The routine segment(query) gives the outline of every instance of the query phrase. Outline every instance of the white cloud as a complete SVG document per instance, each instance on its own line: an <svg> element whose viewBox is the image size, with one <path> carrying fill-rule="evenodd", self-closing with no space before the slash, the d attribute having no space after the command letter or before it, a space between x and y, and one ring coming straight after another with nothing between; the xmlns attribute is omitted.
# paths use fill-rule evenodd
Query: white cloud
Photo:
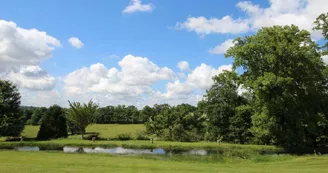
<svg viewBox="0 0 328 173"><path fill-rule="evenodd" d="M324 63L327 64L328 64L328 55L325 55L321 57Z"/></svg>
<svg viewBox="0 0 328 173"><path fill-rule="evenodd" d="M232 39L229 39L227 40L214 48L209 50L209 53L214 54L222 54L226 53L227 50L234 45L234 44Z"/></svg>
<svg viewBox="0 0 328 173"><path fill-rule="evenodd" d="M176 28L181 29L186 29L186 30L195 32L198 34L203 35L201 36L206 35L214 33L223 34L233 33L234 34L248 31L249 27L247 21L240 19L234 19L230 16L225 16L221 19L213 18L208 19L202 16L199 17L189 17L186 22L176 24Z"/></svg>
<svg viewBox="0 0 328 173"><path fill-rule="evenodd" d="M235 34L244 32L255 31L263 27L271 26L276 25L289 25L294 24L298 26L302 29L309 30L312 34L313 38L317 39L321 37L319 32L313 32L312 29L314 20L322 13L326 13L328 8L327 0L269 0L269 7L264 8L257 4L254 4L250 1L243 1L239 2L236 6L246 13L247 16L245 18L241 18L235 19L230 16L225 16L221 19L217 18L211 18L209 19L202 16L198 17L189 17L185 22L181 23L177 23L176 27L182 29L195 32L201 35L206 35L215 33L222 34Z"/></svg>
<svg viewBox="0 0 328 173"><path fill-rule="evenodd" d="M190 70L189 67L189 63L186 61L180 61L177 66L178 66L178 68L182 71L189 71Z"/></svg>
<svg viewBox="0 0 328 173"><path fill-rule="evenodd" d="M153 83L159 80L170 80L174 78L175 74L172 70L167 67L160 68L155 64L152 62L148 60L148 58L139 57L131 55L127 55L119 62L118 63L121 68L120 77L124 82L128 84L139 85L148 85Z"/></svg>
<svg viewBox="0 0 328 173"><path fill-rule="evenodd" d="M313 32L312 29L313 25L312 24L316 18L322 13L326 13L328 8L328 4L326 0L269 0L270 6L266 8L262 8L258 5L248 1L239 2L237 5L240 9L246 12L248 16L247 20L248 20L253 30L259 29L263 27L275 25L289 25L294 24L298 26L302 29L305 29L311 32L314 38L319 38L320 34L317 32Z"/></svg>
<svg viewBox="0 0 328 173"><path fill-rule="evenodd" d="M223 70L230 70L232 69L232 65L225 65L221 66L217 69L203 63L201 65L197 67L187 76L186 83L187 83L195 88L199 89L203 89L205 90L210 88L213 83L212 77L218 74L223 72Z"/></svg>
<svg viewBox="0 0 328 173"><path fill-rule="evenodd" d="M130 4L126 7L125 8L122 12L125 13L132 13L140 11L141 12L150 12L152 11L154 7L153 5L149 3L150 4L142 4L141 0L131 0Z"/></svg>
<svg viewBox="0 0 328 173"><path fill-rule="evenodd" d="M67 96L79 98L84 97L88 95L91 99L94 95L98 95L98 99L108 100L108 98L113 99L111 104L115 104L119 99L121 103L125 103L134 104L135 101L146 94L151 94L152 90L151 85L158 81L165 80L171 80L176 77L174 72L170 69L166 67L159 67L147 59L149 58L137 57L132 55L128 55L118 62L120 69L114 68L107 69L104 65L99 63L91 65L89 68L85 67L69 73L64 79L64 85L63 90Z"/></svg>
<svg viewBox="0 0 328 173"><path fill-rule="evenodd" d="M78 38L76 37L72 37L68 39L68 40L71 45L72 46L78 49L82 48L84 46L83 42Z"/></svg>
<svg viewBox="0 0 328 173"><path fill-rule="evenodd" d="M56 82L54 77L50 76L46 71L42 69L38 66L24 66L26 67L22 67L19 71L15 72L13 71L6 75L4 78L10 80L14 83L20 88L23 88L33 90L50 90L54 87Z"/></svg>
<svg viewBox="0 0 328 173"><path fill-rule="evenodd" d="M40 31L36 29L26 29L18 27L14 22L10 21L0 20L0 73L8 73L13 70L18 70L21 66L28 65L39 65L40 61L41 61L51 56L54 49L61 46L60 41L53 37L48 35L46 32Z"/></svg>
<svg viewBox="0 0 328 173"><path fill-rule="evenodd" d="M63 78L63 100L71 100L87 102L90 98L100 103L101 106L112 104L113 105L121 104L134 105L141 107L145 105L152 105L156 103L167 103L175 105L177 104L184 103L196 104L206 90L213 84L212 77L220 73L224 70L231 70L231 65L225 65L215 68L205 64L202 64L191 71L183 82L182 80L177 78L179 74L166 67L160 67L152 62L147 58L128 55L118 62L119 68L108 68L99 63L73 71ZM167 81L166 90L162 92L153 88L153 84L159 81Z"/></svg>
<svg viewBox="0 0 328 173"><path fill-rule="evenodd" d="M225 70L232 70L232 65L223 65L216 69L204 63L194 69L189 75L188 73L187 79L182 83L179 79L173 82L168 82L166 86L166 90L164 93L157 91L153 91L152 97L150 101L161 102L161 100L165 100L166 102L174 105L183 103L196 104L202 97L206 89L208 89L212 86L213 82L212 77L221 73Z"/></svg>
<svg viewBox="0 0 328 173"><path fill-rule="evenodd" d="M61 94L56 90L38 90L38 91L26 89L20 89L21 97L21 104L25 106L41 106L48 107L53 105L56 104L67 107L67 100L65 100L61 98Z"/></svg>

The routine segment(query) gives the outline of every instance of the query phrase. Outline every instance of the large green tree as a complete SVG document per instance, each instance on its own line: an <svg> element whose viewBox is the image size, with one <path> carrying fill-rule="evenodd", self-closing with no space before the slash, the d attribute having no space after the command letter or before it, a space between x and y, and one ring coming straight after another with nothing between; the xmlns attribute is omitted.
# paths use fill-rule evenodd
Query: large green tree
<svg viewBox="0 0 328 173"><path fill-rule="evenodd" d="M91 124L95 122L97 116L98 104L97 104L90 100L87 104L85 103L82 104L78 102L72 102L68 101L69 103L70 109L68 110L67 117L72 124L78 129L81 135L82 140L83 138L86 127Z"/></svg>
<svg viewBox="0 0 328 173"><path fill-rule="evenodd" d="M0 81L0 136L19 136L24 128L25 120L26 120L20 110L20 94L17 87L9 81L1 80Z"/></svg>
<svg viewBox="0 0 328 173"><path fill-rule="evenodd" d="M252 120L253 125L252 132L258 143L270 143L288 146L310 145L316 146L320 139L321 134L326 122L326 112L325 107L327 88L327 82L325 72L326 68L320 57L319 48L311 39L309 31L301 30L296 26L292 25L290 26L280 26L266 27L258 31L256 35L243 38L238 38L234 40L235 45L227 51L225 57L233 57L234 61L233 64L234 68L240 67L244 70L241 79L244 86L250 89L255 99L253 107L254 113Z"/></svg>

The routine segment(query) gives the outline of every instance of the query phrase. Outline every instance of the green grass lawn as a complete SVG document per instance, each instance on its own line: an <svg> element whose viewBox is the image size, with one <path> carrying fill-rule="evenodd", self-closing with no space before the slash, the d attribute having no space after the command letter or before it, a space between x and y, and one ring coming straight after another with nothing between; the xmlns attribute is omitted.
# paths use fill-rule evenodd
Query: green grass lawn
<svg viewBox="0 0 328 173"><path fill-rule="evenodd" d="M328 173L328 156L322 156L316 159L312 156L289 156L289 159L280 161L260 162L249 160L242 160L244 159L218 161L214 162L188 161L182 160L178 161L174 160L165 160L154 157L130 156L115 156L100 154L81 154L73 153L71 154L55 152L26 152L8 151L2 150L0 153L0 167L1 173L28 172L37 172L41 173L46 172L51 172L55 173L60 172L109 172L130 173L128 172L139 173L151 172L160 173L194 173L192 172L201 173L201 172L208 173L214 172L215 173L282 173L306 173L310 172L319 173Z"/></svg>
<svg viewBox="0 0 328 173"><path fill-rule="evenodd" d="M132 137L134 137L137 131L144 131L145 129L144 125L142 124L92 124L94 125L89 125L86 130L86 132L99 132L101 137L106 138L113 138L122 133L127 133L132 135ZM26 125L24 130L22 134L22 136L29 138L34 138L36 137L39 130L39 126ZM75 135L77 136L70 136L70 138L79 138L79 136Z"/></svg>

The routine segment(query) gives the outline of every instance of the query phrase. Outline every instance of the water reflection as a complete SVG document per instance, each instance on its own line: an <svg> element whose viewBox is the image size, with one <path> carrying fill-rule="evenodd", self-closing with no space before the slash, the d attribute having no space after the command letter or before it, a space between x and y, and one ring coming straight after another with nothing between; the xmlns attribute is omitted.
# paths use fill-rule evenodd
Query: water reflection
<svg viewBox="0 0 328 173"><path fill-rule="evenodd" d="M209 151L205 150L199 150L179 151L174 151L166 150L162 148L150 149L129 149L120 147L112 148L107 148L97 147L93 148L83 147L73 147L65 146L60 150L66 153L74 153L78 152L87 153L100 153L113 154L132 155L153 154L159 155L170 154L168 155L176 154L195 155L199 155L204 156L209 154ZM16 147L15 150L20 151L40 151L40 147L33 147L25 146L23 147Z"/></svg>
<svg viewBox="0 0 328 173"><path fill-rule="evenodd" d="M14 149L18 151L40 151L40 148L38 147L34 147L25 146L21 147L15 147Z"/></svg>

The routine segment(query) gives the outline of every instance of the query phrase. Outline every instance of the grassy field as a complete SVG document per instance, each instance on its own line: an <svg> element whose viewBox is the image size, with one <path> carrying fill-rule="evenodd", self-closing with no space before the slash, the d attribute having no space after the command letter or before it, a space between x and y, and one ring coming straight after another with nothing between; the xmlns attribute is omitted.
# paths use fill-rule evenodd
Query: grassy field
<svg viewBox="0 0 328 173"><path fill-rule="evenodd" d="M140 124L94 124L87 127L86 132L98 132L100 133L100 137L107 138L113 138L122 133L127 134L131 134L133 138L134 135L135 137L136 132L139 131L144 131L145 129L144 125ZM22 134L22 136L29 138L34 138L36 137L39 130L39 126L26 125L24 130ZM70 136L70 138L79 138L79 136Z"/></svg>
<svg viewBox="0 0 328 173"><path fill-rule="evenodd" d="M204 172L208 173L212 172L219 173L288 173L306 173L310 172L321 173L328 173L328 156L322 156L316 159L312 156L290 156L285 160L269 161L271 162L261 161L263 162L239 159L229 160L229 159L213 162L206 162L188 161L182 160L178 161L174 160L165 160L154 157L130 156L115 156L99 154L80 154L72 153L72 154L53 152L28 152L6 151L2 150L0 153L0 167L1 173L28 172L70 172L104 172L137 173L142 172L171 173L191 173L195 172L199 173Z"/></svg>

